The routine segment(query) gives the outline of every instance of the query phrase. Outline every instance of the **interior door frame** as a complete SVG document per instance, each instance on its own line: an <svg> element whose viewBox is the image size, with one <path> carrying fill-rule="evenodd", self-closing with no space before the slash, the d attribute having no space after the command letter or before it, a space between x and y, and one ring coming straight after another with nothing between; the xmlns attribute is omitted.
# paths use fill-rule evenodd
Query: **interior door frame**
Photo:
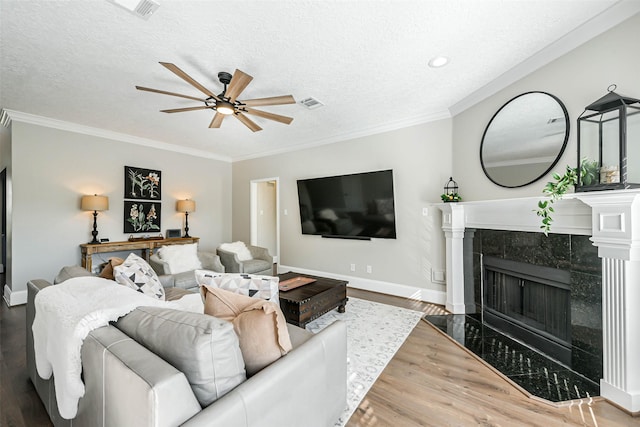
<svg viewBox="0 0 640 427"><path fill-rule="evenodd" d="M276 217L275 221L276 235L276 254L272 254L274 258L274 262L279 265L280 257L280 188L279 177L272 177L253 180L250 181L250 211L251 233L250 240L252 245L257 245L258 225L258 185L261 183L270 182L274 182L276 195L275 199L276 207Z"/></svg>

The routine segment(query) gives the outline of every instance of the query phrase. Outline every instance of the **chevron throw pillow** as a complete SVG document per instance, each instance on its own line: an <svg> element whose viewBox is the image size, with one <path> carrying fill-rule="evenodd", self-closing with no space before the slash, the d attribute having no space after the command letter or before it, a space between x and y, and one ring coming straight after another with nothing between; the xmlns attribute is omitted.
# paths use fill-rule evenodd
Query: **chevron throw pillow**
<svg viewBox="0 0 640 427"><path fill-rule="evenodd" d="M135 254L131 253L121 265L114 267L114 275L116 282L122 285L128 286L135 290L144 294L161 300L165 300L164 288L160 282L157 275L150 265L143 259Z"/></svg>

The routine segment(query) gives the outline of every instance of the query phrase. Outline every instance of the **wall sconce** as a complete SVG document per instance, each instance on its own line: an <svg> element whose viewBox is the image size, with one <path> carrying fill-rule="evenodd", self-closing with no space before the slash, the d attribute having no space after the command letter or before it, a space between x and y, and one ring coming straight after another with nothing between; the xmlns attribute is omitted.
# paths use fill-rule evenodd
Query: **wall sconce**
<svg viewBox="0 0 640 427"><path fill-rule="evenodd" d="M610 85L606 95L589 105L577 120L578 128L578 155L579 179L575 191L585 191L615 189L624 189L634 187L640 187L640 99L622 96L615 93L616 85Z"/></svg>
<svg viewBox="0 0 640 427"><path fill-rule="evenodd" d="M93 239L89 244L98 244L101 242L97 240L98 231L97 230L97 219L98 211L103 211L108 210L109 206L109 200L107 196L100 196L96 195L88 195L82 196L81 203L81 209L85 211L93 211L93 229L92 233Z"/></svg>
<svg viewBox="0 0 640 427"><path fill-rule="evenodd" d="M184 237L187 238L191 237L188 233L189 229L188 224L188 214L191 212L195 212L196 208L196 203L192 200L187 199L183 200L178 200L176 206L176 211L185 213L185 233Z"/></svg>

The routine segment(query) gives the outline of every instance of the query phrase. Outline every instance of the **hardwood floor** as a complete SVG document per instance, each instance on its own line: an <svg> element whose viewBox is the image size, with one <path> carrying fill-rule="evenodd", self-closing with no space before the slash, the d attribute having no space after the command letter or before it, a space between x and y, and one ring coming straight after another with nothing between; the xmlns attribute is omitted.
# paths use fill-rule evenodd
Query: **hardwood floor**
<svg viewBox="0 0 640 427"><path fill-rule="evenodd" d="M520 391L440 333L424 321L420 321L407 340L380 376L348 423L347 427L478 426L576 426L621 427L640 426L640 418L634 418L604 401L575 403L571 406L559 408L525 397ZM25 306L8 308L4 302L0 302L0 427L16 427L51 426L45 411L27 375L25 358ZM405 307L431 314L437 314L442 308L421 302L353 289L348 289L348 296Z"/></svg>
<svg viewBox="0 0 640 427"><path fill-rule="evenodd" d="M640 418L631 416L603 400L575 402L569 406L559 407L527 397L514 386L441 333L425 321L420 321L365 397L359 407L349 421L346 427L421 426L538 426L542 427L561 426L625 427L640 426ZM347 295L359 298L368 299L434 314L438 307L420 302L350 289Z"/></svg>

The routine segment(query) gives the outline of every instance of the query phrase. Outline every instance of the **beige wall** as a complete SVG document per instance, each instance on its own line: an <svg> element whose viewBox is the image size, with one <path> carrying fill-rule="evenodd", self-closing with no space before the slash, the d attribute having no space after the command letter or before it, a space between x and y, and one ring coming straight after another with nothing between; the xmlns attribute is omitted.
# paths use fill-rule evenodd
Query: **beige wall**
<svg viewBox="0 0 640 427"><path fill-rule="evenodd" d="M562 173L566 165L577 166L576 120L587 105L605 95L608 85L617 84L617 94L640 98L640 80L637 75L640 68L640 57L637 44L640 39L640 15L637 15L577 48L478 104L455 116L453 120L453 172L465 200L485 200L535 196L540 195L545 183L551 179L551 172L537 182L518 189L507 189L493 184L483 173L479 159L480 144L485 127L497 110L506 102L515 96L528 91L545 91L558 97L565 105L568 111L571 127L568 144L562 157L552 172Z"/></svg>
<svg viewBox="0 0 640 427"><path fill-rule="evenodd" d="M430 208L428 217L422 216L422 209L438 201L451 172L451 120L443 120L435 122L348 141L262 158L233 163L233 240L250 241L250 180L278 177L280 188L280 264L287 266L353 277L352 284L359 278L441 291L441 286L430 282L431 269L444 271L443 242L439 211ZM393 168L397 227L397 240L375 239L368 241L330 239L301 234L296 179L363 172ZM350 263L356 264L356 272L350 272ZM372 274L366 273L366 265L372 265Z"/></svg>
<svg viewBox="0 0 640 427"><path fill-rule="evenodd" d="M11 134L13 179L12 242L12 280L10 284L13 292L24 290L28 279L39 278L52 279L63 265L80 264L80 244L90 241L93 220L92 213L80 211L80 197L85 194L103 194L109 197L109 210L98 214L98 238L108 238L112 241L126 240L129 236L123 233L123 205L124 165L160 170L162 174L162 234L169 228L183 228L184 215L175 211L176 200L189 197L197 202L197 211L189 215L190 234L201 238L201 248L211 250L231 238L231 163L186 155L98 137L13 121ZM93 263L102 261L98 257Z"/></svg>

